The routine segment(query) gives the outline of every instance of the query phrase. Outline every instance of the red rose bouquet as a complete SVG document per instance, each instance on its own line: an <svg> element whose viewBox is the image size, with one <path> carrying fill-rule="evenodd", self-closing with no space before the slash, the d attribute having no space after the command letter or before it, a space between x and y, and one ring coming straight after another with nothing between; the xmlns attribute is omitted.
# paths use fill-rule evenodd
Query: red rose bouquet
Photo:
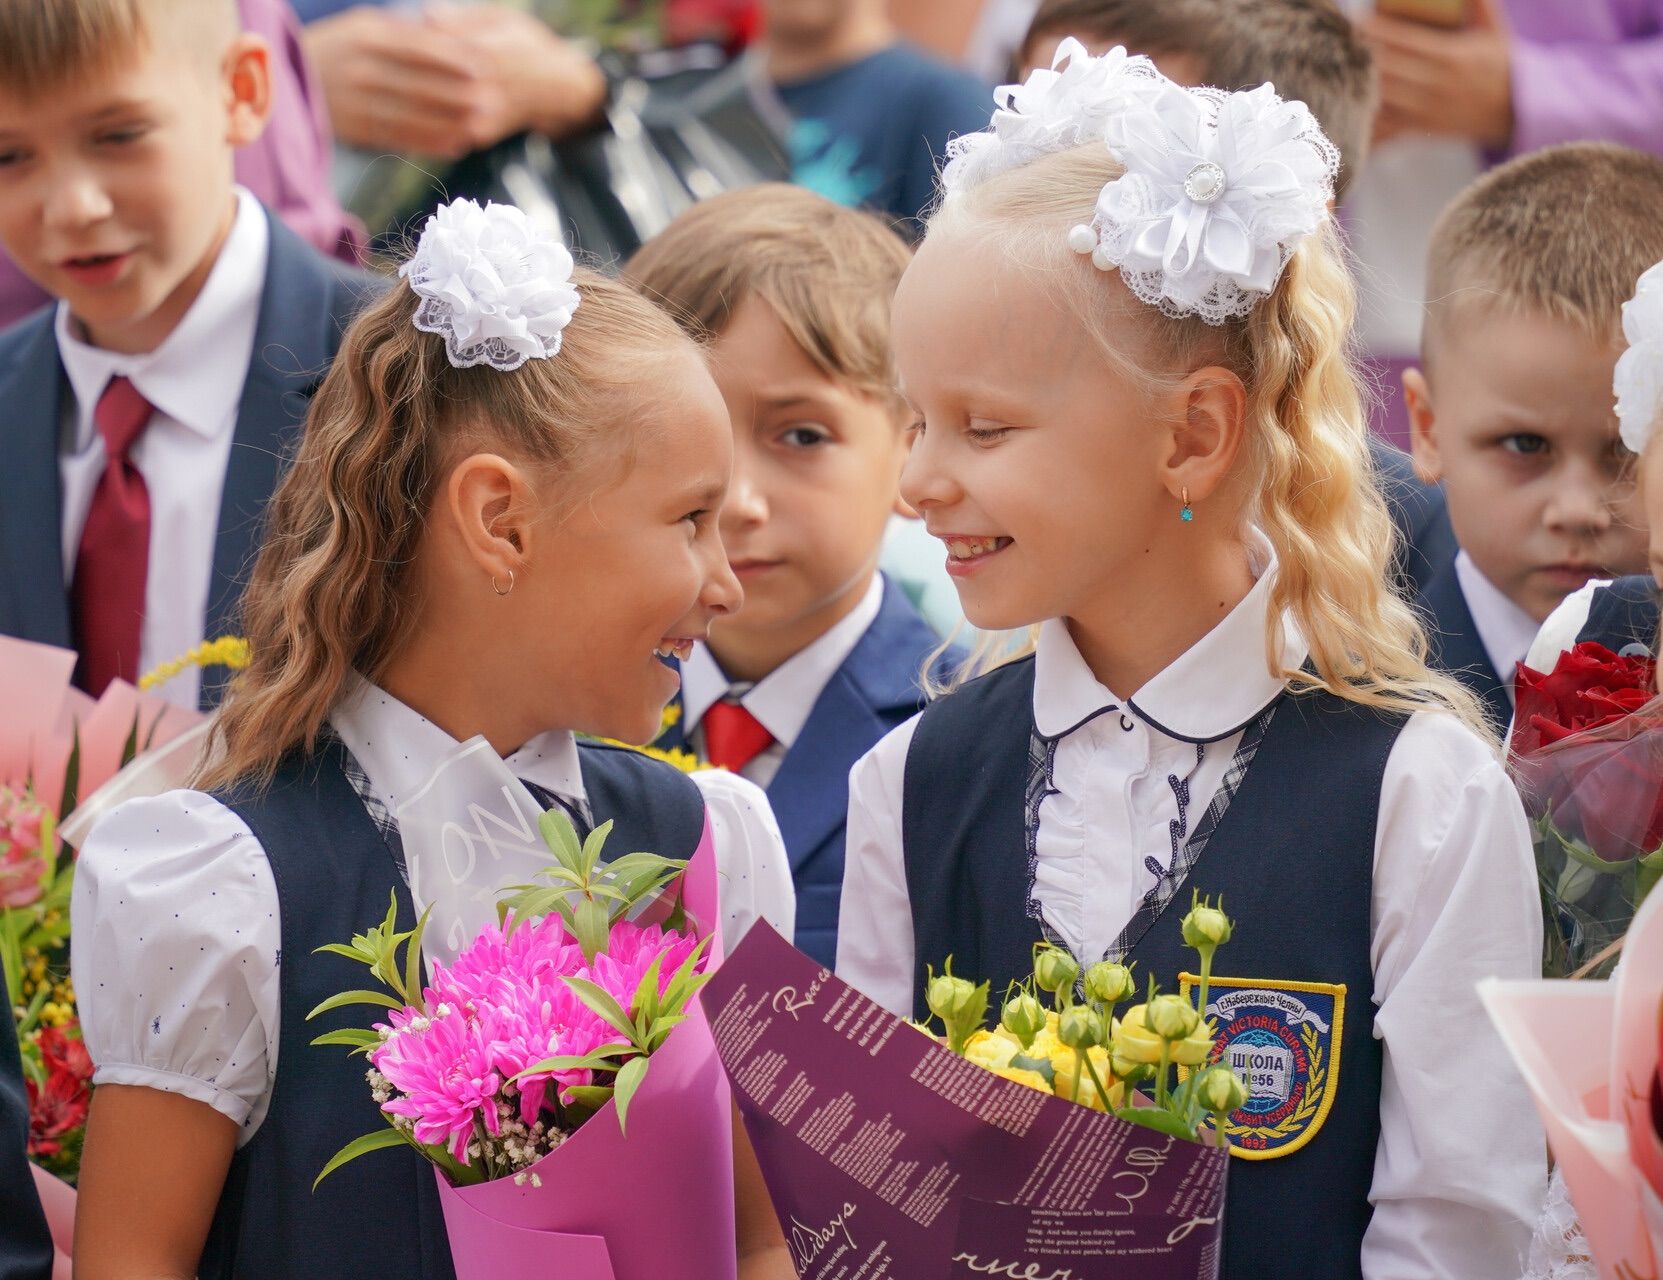
<svg viewBox="0 0 1663 1280"><path fill-rule="evenodd" d="M1544 972L1552 978L1583 971L1602 977L1614 965L1616 948L1644 897L1663 874L1663 700L1657 696L1655 663L1649 658L1619 656L1598 643L1583 642L1561 656L1553 671L1545 674L1521 665L1518 672L1515 723L1509 748L1510 766L1532 824L1540 886L1546 916Z"/></svg>

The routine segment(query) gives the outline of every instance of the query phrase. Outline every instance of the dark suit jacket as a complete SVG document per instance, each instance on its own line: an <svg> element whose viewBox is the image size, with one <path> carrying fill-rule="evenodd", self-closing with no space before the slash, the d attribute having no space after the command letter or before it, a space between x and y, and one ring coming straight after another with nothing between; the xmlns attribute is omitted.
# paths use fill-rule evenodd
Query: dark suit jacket
<svg viewBox="0 0 1663 1280"><path fill-rule="evenodd" d="M1415 601L1426 625L1429 643L1428 665L1452 674L1479 698L1498 733L1506 734L1514 709L1507 690L1514 673L1500 674L1493 668L1466 601L1455 570L1454 553L1433 574Z"/></svg>
<svg viewBox="0 0 1663 1280"><path fill-rule="evenodd" d="M25 1155L28 1130L28 1109L14 1027L9 1012L0 1017L0 1112L0 1280L48 1280L53 1262L53 1246ZM4 973L0 971L0 993L6 990Z"/></svg>
<svg viewBox="0 0 1663 1280"><path fill-rule="evenodd" d="M880 612L820 694L802 730L766 791L784 838L797 895L796 946L829 968L833 965L843 872L849 770L884 735L923 709L926 699L919 680L925 661L941 642L894 582L886 579ZM680 721L655 745L687 748L686 725ZM940 659L936 672L941 675L964 657L956 651Z"/></svg>
<svg viewBox="0 0 1663 1280"><path fill-rule="evenodd" d="M324 374L354 313L381 285L374 277L324 257L268 214L270 247L250 366L243 391L219 516L205 633L209 637L232 633L244 576L257 547L264 508L298 437L312 390ZM0 445L6 465L0 467L0 633L64 648L73 647L69 597L62 560L59 458L66 380L56 344L53 308L47 307L0 334ZM204 672L203 706L217 704L224 673Z"/></svg>
<svg viewBox="0 0 1663 1280"><path fill-rule="evenodd" d="M1371 457L1375 476L1400 537L1396 566L1404 594L1412 599L1444 565L1452 561L1457 549L1442 486L1424 484L1416 475L1409 455L1378 438L1371 436Z"/></svg>

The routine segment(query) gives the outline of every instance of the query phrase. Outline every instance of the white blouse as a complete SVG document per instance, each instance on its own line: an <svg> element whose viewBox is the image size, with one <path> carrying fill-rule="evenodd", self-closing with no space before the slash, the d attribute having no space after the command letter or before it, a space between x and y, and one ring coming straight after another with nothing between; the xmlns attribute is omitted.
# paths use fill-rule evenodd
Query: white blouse
<svg viewBox="0 0 1663 1280"><path fill-rule="evenodd" d="M1542 929L1529 836L1519 799L1490 746L1449 715L1428 712L1410 717L1387 760L1377 825L1371 937L1376 1033L1385 1043L1380 1137L1370 1198L1376 1209L1362 1248L1367 1280L1449 1277L1515 1280L1546 1183L1545 1143L1529 1094L1475 996L1480 977L1539 977ZM1053 795L1039 809L1035 890L1047 924L1085 961L1095 960L1125 926L1155 877L1143 860L1171 863L1169 823L1181 815L1175 777L1188 780L1187 828L1192 831L1221 781L1246 725L1283 690L1263 659L1272 561L1251 592L1212 632L1130 699L1117 697L1094 680L1062 622L1043 626L1036 656L1034 714L1042 735L1063 734L1056 751ZM914 943L902 851L903 780L916 718L887 735L853 770L837 964L838 974L892 1011L910 1016ZM1284 661L1299 666L1305 649L1287 621Z"/></svg>
<svg viewBox="0 0 1663 1280"><path fill-rule="evenodd" d="M251 1138L266 1114L278 1064L280 944L279 900L265 851L240 817L205 793L181 790L124 803L97 822L79 855L72 904L72 967L86 1044L96 1067L94 1081L157 1088L203 1101L244 1127L238 1145ZM794 891L782 838L765 796L754 785L728 772L708 771L691 775L706 802L717 857L724 946L732 947L759 917L790 938L795 918ZM457 744L447 733L383 691L366 684L331 715L331 725L362 767L375 794L392 814ZM575 741L569 733L550 733L532 740L505 761L517 776L580 806L586 805Z"/></svg>

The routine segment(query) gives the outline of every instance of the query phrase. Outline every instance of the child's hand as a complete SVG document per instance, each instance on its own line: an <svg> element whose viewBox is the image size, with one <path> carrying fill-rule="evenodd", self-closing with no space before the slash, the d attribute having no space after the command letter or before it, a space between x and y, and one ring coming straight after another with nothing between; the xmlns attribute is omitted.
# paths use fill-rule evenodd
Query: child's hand
<svg viewBox="0 0 1663 1280"><path fill-rule="evenodd" d="M1381 100L1375 128L1375 142L1401 134L1422 133L1462 137L1492 148L1505 147L1511 140L1513 129L1510 38L1497 9L1497 0L1473 0L1469 25L1458 30L1445 30L1402 19L1376 15L1360 25L1371 46L1379 73Z"/></svg>

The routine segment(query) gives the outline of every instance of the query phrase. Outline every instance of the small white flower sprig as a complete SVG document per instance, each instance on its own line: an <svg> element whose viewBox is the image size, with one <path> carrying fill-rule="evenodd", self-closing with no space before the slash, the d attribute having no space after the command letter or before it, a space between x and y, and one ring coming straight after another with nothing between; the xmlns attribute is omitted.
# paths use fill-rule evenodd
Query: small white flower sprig
<svg viewBox="0 0 1663 1280"><path fill-rule="evenodd" d="M517 369L529 359L550 358L560 350L562 333L581 301L572 281L574 261L567 247L513 206L457 199L441 207L426 221L413 257L398 270L421 300L412 320L417 329L444 337L449 362L458 369L485 363L502 372Z"/></svg>
<svg viewBox="0 0 1663 1280"><path fill-rule="evenodd" d="M1635 454L1642 452L1663 414L1663 262L1648 269L1638 281L1634 297L1622 307L1622 325L1627 348L1619 358L1614 371L1614 388L1621 440Z"/></svg>
<svg viewBox="0 0 1663 1280"><path fill-rule="evenodd" d="M1180 86L1162 76L1147 59L1117 48L1097 59L1071 39L1060 45L1051 70L1035 70L1022 86L1003 86L996 94L997 109L988 131L954 142L943 182L949 196L1041 155L1100 140L1126 171L1101 189L1092 218L1071 228L1067 244L1102 270L1118 269L1134 295L1174 317L1196 315L1213 326L1246 314L1272 290L1300 240L1318 230L1327 215L1340 155L1302 102L1282 100L1268 84L1243 93Z"/></svg>

